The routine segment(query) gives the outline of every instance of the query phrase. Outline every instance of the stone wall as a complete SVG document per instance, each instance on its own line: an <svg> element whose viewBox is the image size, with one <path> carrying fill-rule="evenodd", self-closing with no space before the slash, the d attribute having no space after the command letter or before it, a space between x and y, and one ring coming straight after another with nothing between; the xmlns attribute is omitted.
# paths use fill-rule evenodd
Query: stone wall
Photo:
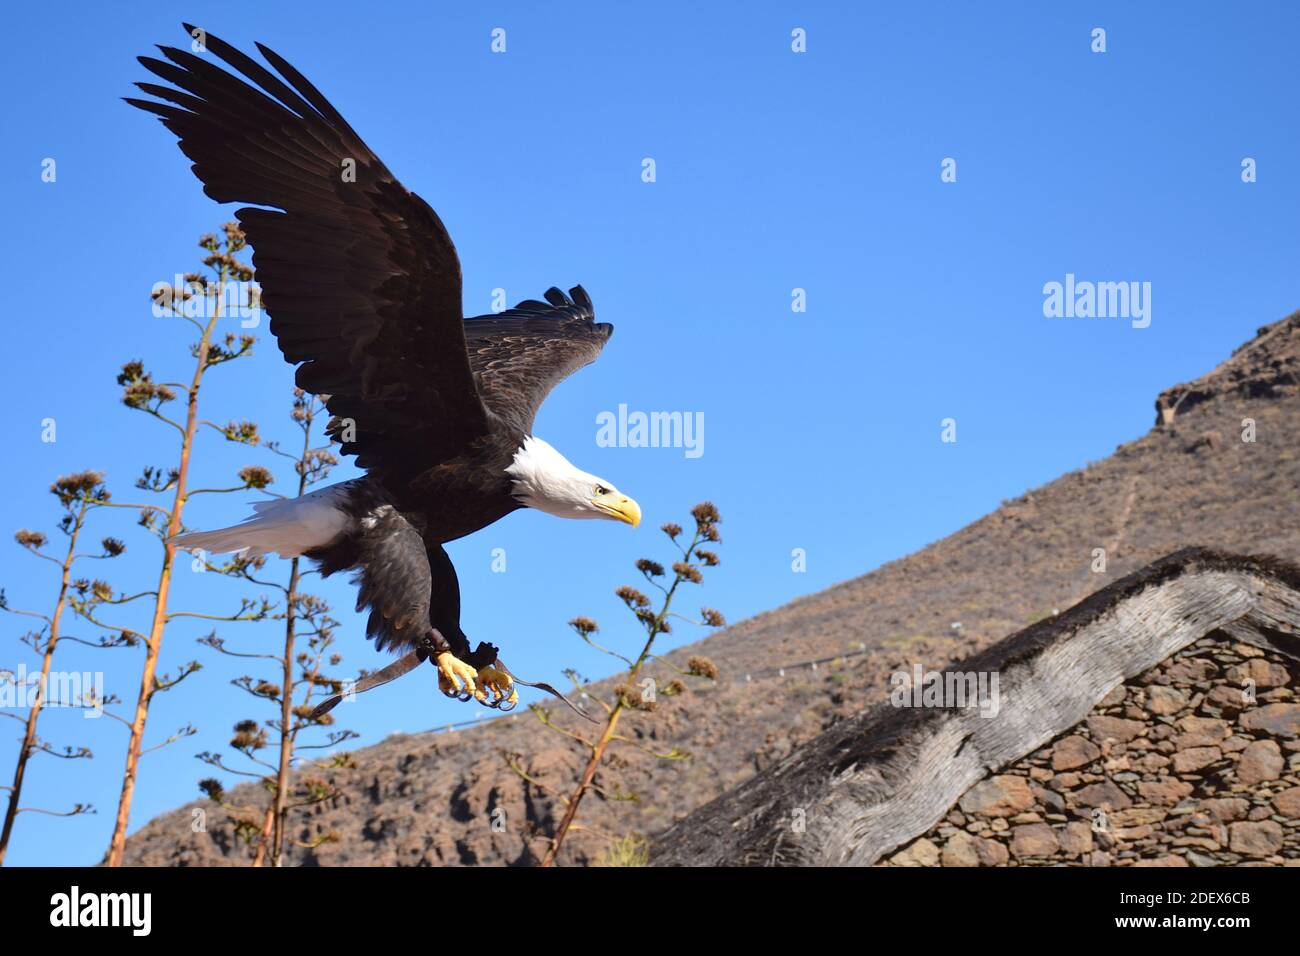
<svg viewBox="0 0 1300 956"><path fill-rule="evenodd" d="M1300 701L1294 689L1300 672L1295 660L1245 644L1233 643L1220 633L1208 636L1109 693L1084 721L1036 752L970 788L937 826L890 857L884 865L966 866L1111 865L1162 866L1271 865L1300 866Z"/></svg>

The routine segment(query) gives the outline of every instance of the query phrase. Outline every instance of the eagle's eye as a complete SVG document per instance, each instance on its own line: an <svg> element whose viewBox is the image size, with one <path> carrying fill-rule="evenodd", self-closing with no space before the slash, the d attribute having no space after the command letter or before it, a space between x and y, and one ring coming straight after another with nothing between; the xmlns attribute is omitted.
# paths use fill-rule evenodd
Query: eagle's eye
<svg viewBox="0 0 1300 956"><path fill-rule="evenodd" d="M599 497L609 494L609 489L602 485L598 484L595 487L595 495Z"/></svg>

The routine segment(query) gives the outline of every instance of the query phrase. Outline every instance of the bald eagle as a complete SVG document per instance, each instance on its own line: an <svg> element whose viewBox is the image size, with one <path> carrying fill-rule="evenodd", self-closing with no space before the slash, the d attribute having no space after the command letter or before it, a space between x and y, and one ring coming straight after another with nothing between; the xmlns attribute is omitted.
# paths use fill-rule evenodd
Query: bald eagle
<svg viewBox="0 0 1300 956"><path fill-rule="evenodd" d="M595 321L591 299L580 285L567 295L555 288L500 313L464 318L459 259L447 231L432 207L402 185L318 90L281 56L258 43L257 48L278 74L208 33L201 54L161 45L162 59L139 57L141 64L171 85L135 84L157 100L125 99L156 116L177 137L207 195L218 202L252 203L235 214L248 239L271 330L301 389L322 396L332 416L328 432L367 474L295 499L257 503L254 515L235 527L177 536L180 549L314 558L324 575L351 569L359 586L357 611L369 610L367 633L378 648L405 655L367 680L371 687L431 659L443 692L497 706L513 705L518 692L494 645L482 642L473 650L461 627L458 576L443 546L526 506L561 517L640 523L640 506L608 481L578 468L532 431L536 412L554 385L598 357L613 328ZM236 72L218 67L210 53Z"/></svg>

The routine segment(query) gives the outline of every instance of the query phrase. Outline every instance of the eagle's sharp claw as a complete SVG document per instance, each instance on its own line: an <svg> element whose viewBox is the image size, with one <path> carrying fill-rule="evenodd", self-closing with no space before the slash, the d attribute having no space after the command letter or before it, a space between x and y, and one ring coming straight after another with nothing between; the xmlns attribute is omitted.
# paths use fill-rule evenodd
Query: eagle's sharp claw
<svg viewBox="0 0 1300 956"><path fill-rule="evenodd" d="M448 650L437 655L435 661L439 674L439 687L446 694L458 696L464 692L481 700L486 697L483 691L476 683L477 673L474 668L457 658Z"/></svg>
<svg viewBox="0 0 1300 956"><path fill-rule="evenodd" d="M503 703L514 704L519 700L511 675L507 672L492 666L487 666L478 670L477 674L480 685L484 690L493 692L494 696L491 706L498 706Z"/></svg>

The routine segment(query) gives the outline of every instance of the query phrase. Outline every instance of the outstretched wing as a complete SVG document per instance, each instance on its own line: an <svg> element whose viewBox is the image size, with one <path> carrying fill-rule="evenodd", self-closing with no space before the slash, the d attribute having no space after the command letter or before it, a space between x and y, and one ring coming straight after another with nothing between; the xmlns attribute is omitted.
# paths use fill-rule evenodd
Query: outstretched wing
<svg viewBox="0 0 1300 956"><path fill-rule="evenodd" d="M595 323L591 299L580 285L567 296L555 287L545 292L545 303L529 299L502 313L465 319L464 327L469 359L484 405L523 432L530 432L537 412L551 390L567 376L595 360L614 329L611 324Z"/></svg>
<svg viewBox="0 0 1300 956"><path fill-rule="evenodd" d="M462 321L460 265L455 249L437 213L396 179L320 92L284 59L262 45L257 47L280 76L208 33L205 55L160 46L166 61L141 56L143 66L180 89L140 82L139 89L166 102L130 99L126 102L155 114L177 137L207 195L219 202L245 202L268 208L241 208L235 214L254 248L253 263L273 332L287 361L300 364L296 378L300 387L326 397L344 453L358 455L358 466L406 475L441 462L487 431L489 421L470 372ZM211 53L242 75L243 79L214 64Z"/></svg>

